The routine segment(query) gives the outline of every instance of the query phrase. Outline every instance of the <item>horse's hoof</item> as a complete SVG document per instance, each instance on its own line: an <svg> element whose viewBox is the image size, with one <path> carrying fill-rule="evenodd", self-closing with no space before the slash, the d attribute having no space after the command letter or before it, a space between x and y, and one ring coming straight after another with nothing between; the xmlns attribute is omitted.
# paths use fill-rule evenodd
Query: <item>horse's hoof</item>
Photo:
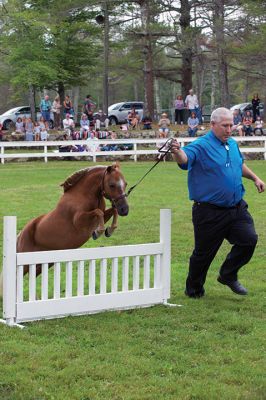
<svg viewBox="0 0 266 400"><path fill-rule="evenodd" d="M98 238L98 236L95 231L92 233L92 236L93 240L97 240Z"/></svg>
<svg viewBox="0 0 266 400"><path fill-rule="evenodd" d="M105 231L105 236L107 237L111 237L112 233L111 234L109 228L106 228Z"/></svg>

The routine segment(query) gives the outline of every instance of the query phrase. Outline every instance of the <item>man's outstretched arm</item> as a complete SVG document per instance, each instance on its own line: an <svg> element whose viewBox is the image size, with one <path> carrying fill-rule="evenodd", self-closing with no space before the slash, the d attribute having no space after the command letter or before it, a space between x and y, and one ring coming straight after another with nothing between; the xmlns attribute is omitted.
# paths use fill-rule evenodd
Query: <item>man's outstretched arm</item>
<svg viewBox="0 0 266 400"><path fill-rule="evenodd" d="M259 193L260 193L264 192L265 188L265 184L251 169L247 167L245 163L243 163L242 168L242 176L253 181L254 181L255 186L256 186Z"/></svg>

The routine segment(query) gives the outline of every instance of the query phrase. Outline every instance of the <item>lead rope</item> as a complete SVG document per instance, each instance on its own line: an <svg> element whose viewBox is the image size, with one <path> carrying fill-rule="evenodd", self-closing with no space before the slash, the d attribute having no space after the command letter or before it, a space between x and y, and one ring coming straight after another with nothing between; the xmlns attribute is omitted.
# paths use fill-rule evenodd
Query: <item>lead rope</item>
<svg viewBox="0 0 266 400"><path fill-rule="evenodd" d="M158 159L154 165L144 174L144 176L137 181L137 183L130 188L129 189L126 195L127 198L134 188L139 185L146 176L162 161L171 150L173 138L169 138L158 150L158 151L160 154ZM164 147L167 150L163 150ZM162 157L161 155L162 153Z"/></svg>

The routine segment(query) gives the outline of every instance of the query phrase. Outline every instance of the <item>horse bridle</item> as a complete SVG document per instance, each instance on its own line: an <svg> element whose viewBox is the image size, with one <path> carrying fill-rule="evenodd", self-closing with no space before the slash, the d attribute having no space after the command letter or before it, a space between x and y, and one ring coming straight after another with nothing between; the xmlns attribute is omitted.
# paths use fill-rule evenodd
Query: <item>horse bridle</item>
<svg viewBox="0 0 266 400"><path fill-rule="evenodd" d="M113 208L117 208L117 207L116 203L120 200L125 198L129 195L125 193L124 193L116 198L112 198L107 195L104 189L104 183L105 177L107 173L107 167L104 172L101 183L101 189L100 194L105 198L111 202ZM99 201L100 203L100 199L99 197Z"/></svg>
<svg viewBox="0 0 266 400"><path fill-rule="evenodd" d="M136 184L129 188L128 192L123 194L115 199L112 199L107 196L104 190L104 182L105 176L107 172L107 167L103 175L101 186L101 194L112 203L112 207L116 208L116 202L129 196L129 195L136 186L140 184L145 177L152 171L152 169L156 167L158 163L162 161L166 156L167 154L171 152L172 146L173 138L169 138L158 150L158 152L162 155L148 171L144 174L142 178L139 179Z"/></svg>

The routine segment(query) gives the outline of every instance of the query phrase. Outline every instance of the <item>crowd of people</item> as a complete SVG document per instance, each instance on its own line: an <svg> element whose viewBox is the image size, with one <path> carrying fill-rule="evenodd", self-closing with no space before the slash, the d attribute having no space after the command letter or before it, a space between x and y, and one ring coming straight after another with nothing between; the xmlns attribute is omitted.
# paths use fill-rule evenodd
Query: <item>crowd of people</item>
<svg viewBox="0 0 266 400"><path fill-rule="evenodd" d="M30 117L18 117L15 126L16 133L23 134L26 141L39 140L44 141L49 139L49 128L53 119L53 129L58 130L63 129L67 137L74 140L81 139L106 139L111 137L109 130L109 117L100 108L96 113L96 104L92 99L91 95L87 95L82 106L82 112L79 122L75 116L73 103L69 95L66 95L62 105L58 94L52 102L47 94L40 101L40 108L41 116L37 122L33 122ZM197 96L191 88L184 101L179 93L173 103L174 109L174 123L177 125L187 125L187 132L190 137L195 137L200 126L203 122L201 110ZM263 135L263 122L261 118L259 109L260 101L258 94L255 94L252 100L252 112L247 110L243 116L238 109L234 111L232 132L240 136L249 136L259 134ZM139 128L148 130L156 127L149 113L147 113L141 118L139 112L133 107L128 113L125 124L121 124L120 128L126 135L128 131ZM157 132L157 138L167 138L170 132L171 122L168 114L164 112L161 115L157 124L158 127ZM0 134L2 139L2 128L0 125Z"/></svg>

